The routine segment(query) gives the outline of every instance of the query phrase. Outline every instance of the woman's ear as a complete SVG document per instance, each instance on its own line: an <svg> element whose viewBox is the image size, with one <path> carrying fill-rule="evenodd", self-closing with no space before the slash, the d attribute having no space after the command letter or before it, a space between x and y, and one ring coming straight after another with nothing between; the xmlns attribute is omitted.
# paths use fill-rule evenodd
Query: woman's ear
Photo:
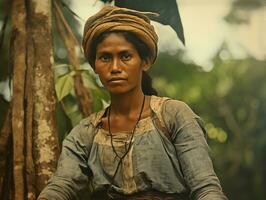
<svg viewBox="0 0 266 200"><path fill-rule="evenodd" d="M151 63L149 59L143 59L142 62L142 70L144 71L148 71L151 66Z"/></svg>

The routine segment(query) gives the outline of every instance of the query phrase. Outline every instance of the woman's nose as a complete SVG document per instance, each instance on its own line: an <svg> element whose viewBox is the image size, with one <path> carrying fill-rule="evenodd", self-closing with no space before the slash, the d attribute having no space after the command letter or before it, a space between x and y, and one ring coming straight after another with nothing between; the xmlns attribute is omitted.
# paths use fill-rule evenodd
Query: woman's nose
<svg viewBox="0 0 266 200"><path fill-rule="evenodd" d="M111 73L116 73L121 72L121 68L120 64L121 64L119 60L120 59L114 58L112 63L111 66L112 64L111 69Z"/></svg>

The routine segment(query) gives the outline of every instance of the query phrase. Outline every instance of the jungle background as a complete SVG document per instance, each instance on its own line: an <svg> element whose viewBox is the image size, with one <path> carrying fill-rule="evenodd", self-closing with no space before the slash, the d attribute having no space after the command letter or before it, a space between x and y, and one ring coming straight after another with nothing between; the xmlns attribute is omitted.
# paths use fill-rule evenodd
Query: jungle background
<svg viewBox="0 0 266 200"><path fill-rule="evenodd" d="M71 129L83 118L107 105L110 97L103 88L82 55L82 51L79 47L82 35L81 30L86 18L81 16L77 5L84 1L58 0L51 1L47 0L39 1L34 0L18 1L0 0L0 131L0 199L35 199L54 170L62 141ZM211 34L206 36L206 30L212 31L209 21L202 17L200 11L196 11L192 16L198 16L195 22L193 31L186 30L187 24L186 18L191 13L185 13L188 7L195 6L195 8L205 7L207 13L215 13L223 0L207 1L203 0L178 1L185 32L186 42L185 48L177 39L176 35L169 29L158 28L159 37L166 38L172 42L159 41L160 52L157 61L151 71L155 87L161 96L167 96L184 101L192 107L194 111L204 119L208 133L208 141L215 169L225 192L229 199L240 200L265 200L266 172L266 54L266 0L230 0L226 1L228 8L220 20L231 32L225 37L217 37L215 44L206 60L196 59L203 56L204 49L212 41ZM103 5L96 1L91 1L87 12L90 16ZM198 46L193 46L191 42L193 35L197 35ZM240 41L244 33L245 42ZM189 52L191 48L197 53Z"/></svg>

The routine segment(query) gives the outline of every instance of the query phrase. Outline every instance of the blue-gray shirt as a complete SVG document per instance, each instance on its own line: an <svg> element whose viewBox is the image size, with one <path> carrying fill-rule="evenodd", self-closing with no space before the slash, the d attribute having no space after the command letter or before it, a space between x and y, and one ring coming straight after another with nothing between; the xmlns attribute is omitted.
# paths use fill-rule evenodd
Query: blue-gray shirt
<svg viewBox="0 0 266 200"><path fill-rule="evenodd" d="M210 200L221 200L227 199L223 193L218 179L213 169L212 163L208 153L208 146L205 139L203 127L199 117L183 102L175 100L153 96L151 97L150 106L153 114L149 117L140 120L136 128L132 146L119 167L113 183L112 188L119 193L126 194L133 194L141 191L154 190L171 194L190 192L191 199ZM111 145L110 136L100 125L104 111L100 111L81 121L71 132L64 141L56 172L49 181L46 187L39 196L50 200L55 199L78 199L78 193L82 190L87 187L89 179L94 191L101 191L111 184L112 177L118 165L119 159L114 152ZM127 149L131 137L131 133L123 132L118 133L113 133L113 143L116 151L121 157ZM170 141L167 136L155 122L155 117L165 125L171 136Z"/></svg>

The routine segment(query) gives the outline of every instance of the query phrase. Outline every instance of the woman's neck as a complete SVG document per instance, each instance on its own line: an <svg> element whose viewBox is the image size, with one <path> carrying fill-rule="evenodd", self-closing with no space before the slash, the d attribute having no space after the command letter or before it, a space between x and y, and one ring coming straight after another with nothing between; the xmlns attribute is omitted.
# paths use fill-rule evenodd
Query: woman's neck
<svg viewBox="0 0 266 200"><path fill-rule="evenodd" d="M142 91L140 91L136 93L118 94L111 94L111 109L113 114L118 115L127 115L135 114L135 112L139 112L139 108L141 107L144 97L144 95Z"/></svg>

